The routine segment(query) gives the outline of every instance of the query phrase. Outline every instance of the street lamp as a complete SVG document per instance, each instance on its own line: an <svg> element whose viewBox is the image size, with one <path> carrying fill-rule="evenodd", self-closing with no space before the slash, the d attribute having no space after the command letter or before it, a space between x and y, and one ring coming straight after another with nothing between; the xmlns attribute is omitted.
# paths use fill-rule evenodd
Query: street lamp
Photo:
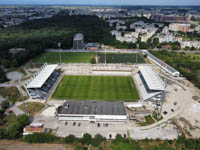
<svg viewBox="0 0 200 150"><path fill-rule="evenodd" d="M61 51L60 53L61 42L58 43L59 53L60 64L61 66Z"/></svg>

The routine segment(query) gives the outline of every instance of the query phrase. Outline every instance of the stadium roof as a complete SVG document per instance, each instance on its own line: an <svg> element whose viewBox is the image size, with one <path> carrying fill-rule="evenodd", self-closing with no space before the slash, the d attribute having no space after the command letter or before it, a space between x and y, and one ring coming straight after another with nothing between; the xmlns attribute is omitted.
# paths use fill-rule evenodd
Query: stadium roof
<svg viewBox="0 0 200 150"><path fill-rule="evenodd" d="M70 114L87 115L126 115L125 109L122 103L123 102L117 102L99 101L66 101L62 107L61 105L58 109L58 114Z"/></svg>
<svg viewBox="0 0 200 150"><path fill-rule="evenodd" d="M165 87L164 83L160 77L154 72L150 66L139 66L139 69L141 73L144 78L145 81L147 85L150 90L165 90Z"/></svg>
<svg viewBox="0 0 200 150"><path fill-rule="evenodd" d="M169 71L172 73L179 72L177 70L167 64L156 57L150 53L148 51L147 55L152 58L152 59L158 63L163 67L164 67Z"/></svg>
<svg viewBox="0 0 200 150"><path fill-rule="evenodd" d="M56 65L46 65L42 71L28 84L27 88L41 88L42 86L53 72L56 68L58 66Z"/></svg>

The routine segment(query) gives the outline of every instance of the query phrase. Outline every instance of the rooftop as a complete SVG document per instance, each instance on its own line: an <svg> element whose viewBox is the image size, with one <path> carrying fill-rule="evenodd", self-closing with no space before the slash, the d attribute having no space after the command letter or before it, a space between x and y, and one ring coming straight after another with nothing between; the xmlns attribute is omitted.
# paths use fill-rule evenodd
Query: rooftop
<svg viewBox="0 0 200 150"><path fill-rule="evenodd" d="M163 66L161 67L164 67L170 71L172 73L179 72L177 70L167 64L156 57L149 52L147 52L147 56L154 60L161 65Z"/></svg>
<svg viewBox="0 0 200 150"><path fill-rule="evenodd" d="M123 102L116 102L98 101L66 101L63 106L58 107L58 114L74 114L91 115L126 115L125 109L123 104L121 103Z"/></svg>
<svg viewBox="0 0 200 150"><path fill-rule="evenodd" d="M162 80L158 75L158 73L157 75L150 66L139 66L139 69L141 73L144 78L146 83L147 83L148 88L151 90L165 90L165 86L163 81Z"/></svg>
<svg viewBox="0 0 200 150"><path fill-rule="evenodd" d="M58 66L56 65L46 65L40 73L27 85L27 88L41 88L42 86L53 72L56 68Z"/></svg>
<svg viewBox="0 0 200 150"><path fill-rule="evenodd" d="M24 128L24 131L27 133L42 132L45 132L46 129L43 127L36 127L28 126Z"/></svg>

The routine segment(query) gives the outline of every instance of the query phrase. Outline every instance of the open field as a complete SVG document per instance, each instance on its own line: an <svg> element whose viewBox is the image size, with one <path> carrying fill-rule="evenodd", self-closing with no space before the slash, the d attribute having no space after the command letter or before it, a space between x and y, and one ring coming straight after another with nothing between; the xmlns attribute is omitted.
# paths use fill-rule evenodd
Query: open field
<svg viewBox="0 0 200 150"><path fill-rule="evenodd" d="M14 103L18 101L21 101L21 97L19 92L17 88L15 87L7 87L9 88L4 87L0 87L0 95L9 101L9 102Z"/></svg>
<svg viewBox="0 0 200 150"><path fill-rule="evenodd" d="M62 51L61 56L62 63L91 63L91 59L93 58L94 54L95 53L89 53L79 52L75 53L71 52L63 52ZM46 63L44 62L51 63L59 63L60 61L60 57L59 52L48 52L43 54L37 58L36 59L34 62L37 63Z"/></svg>
<svg viewBox="0 0 200 150"><path fill-rule="evenodd" d="M30 103L25 103L26 105L26 112L30 114L30 116L33 116L44 108L46 106L44 104L36 102L28 102ZM24 104L23 104L18 107L23 111L24 111Z"/></svg>
<svg viewBox="0 0 200 150"><path fill-rule="evenodd" d="M64 76L63 78L57 87L52 97L52 99L60 99L87 100L102 100L117 101L121 100L126 101L137 101L139 98L137 90L133 80L131 77L110 76Z"/></svg>
<svg viewBox="0 0 200 150"><path fill-rule="evenodd" d="M107 63L120 63L131 64L136 63L136 59L137 59L137 63L145 63L143 57L142 58L141 54L121 54L107 53L106 55L106 59ZM98 54L99 59L99 63L103 63L105 62L104 59L105 55L102 53L100 54Z"/></svg>

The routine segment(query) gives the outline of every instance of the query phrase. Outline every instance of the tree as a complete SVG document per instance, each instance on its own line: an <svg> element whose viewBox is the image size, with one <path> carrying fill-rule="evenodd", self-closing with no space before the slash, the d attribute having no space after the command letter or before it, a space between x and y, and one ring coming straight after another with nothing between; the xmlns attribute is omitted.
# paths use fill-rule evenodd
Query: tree
<svg viewBox="0 0 200 150"><path fill-rule="evenodd" d="M45 143L52 142L60 139L54 135L50 133L32 133L34 134L26 135L24 139L24 140L29 143Z"/></svg>
<svg viewBox="0 0 200 150"><path fill-rule="evenodd" d="M91 144L92 138L92 136L90 134L86 133L83 135L83 137L81 141L82 144L87 144L87 145Z"/></svg>
<svg viewBox="0 0 200 150"><path fill-rule="evenodd" d="M19 129L23 129L25 126L30 124L30 122L29 117L25 114L18 116L17 119L16 124L21 128Z"/></svg>
<svg viewBox="0 0 200 150"><path fill-rule="evenodd" d="M70 135L64 138L64 140L65 143L71 143L75 142L75 138L77 138L73 135Z"/></svg>
<svg viewBox="0 0 200 150"><path fill-rule="evenodd" d="M159 43L159 39L158 38L154 38L153 41L154 46L157 46Z"/></svg>
<svg viewBox="0 0 200 150"><path fill-rule="evenodd" d="M91 142L94 147L98 147L101 143L102 142L106 140L102 135L98 134L96 135L95 136L93 140L92 138L92 142Z"/></svg>
<svg viewBox="0 0 200 150"><path fill-rule="evenodd" d="M2 120L4 116L5 109L0 109L0 119Z"/></svg>
<svg viewBox="0 0 200 150"><path fill-rule="evenodd" d="M7 109L9 106L9 102L6 100L2 102L1 106L3 109Z"/></svg>

